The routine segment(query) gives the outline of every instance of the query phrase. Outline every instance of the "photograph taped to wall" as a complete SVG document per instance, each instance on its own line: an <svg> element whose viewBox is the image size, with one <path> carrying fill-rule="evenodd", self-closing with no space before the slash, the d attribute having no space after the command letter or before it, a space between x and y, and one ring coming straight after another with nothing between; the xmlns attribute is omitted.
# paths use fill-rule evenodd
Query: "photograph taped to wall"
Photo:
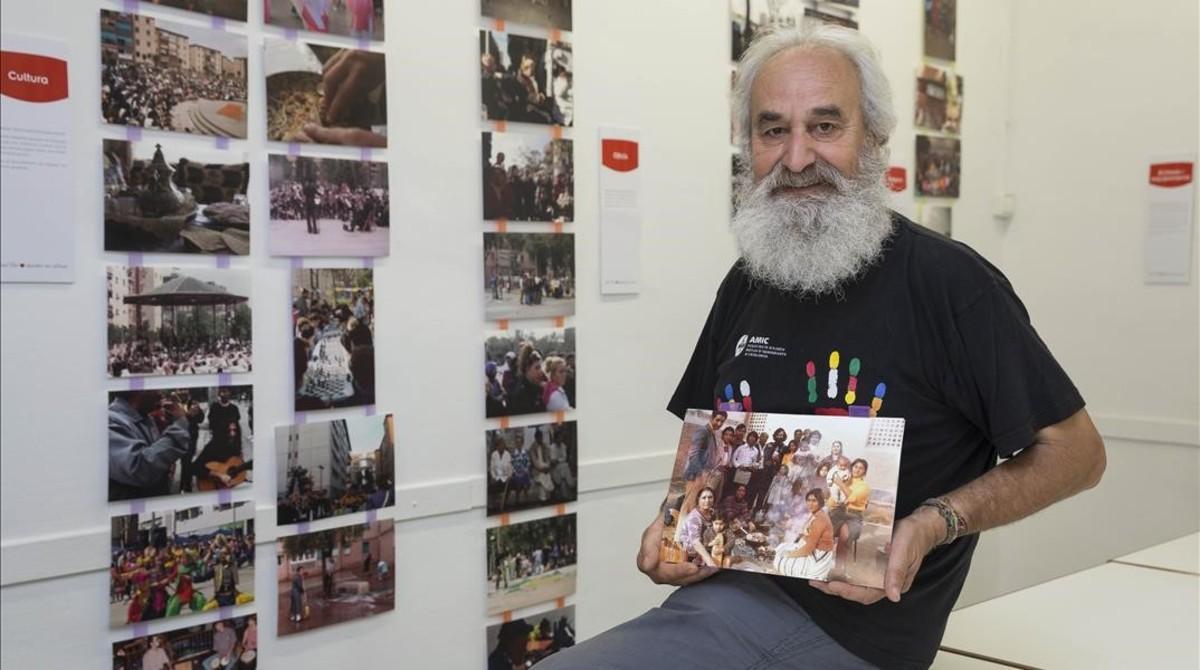
<svg viewBox="0 0 1200 670"><path fill-rule="evenodd" d="M269 252L276 256L321 256L372 257L385 256L390 253L390 229L388 165L384 162L282 155L269 155L268 160L270 211Z"/></svg>
<svg viewBox="0 0 1200 670"><path fill-rule="evenodd" d="M518 329L488 332L485 342L485 396L487 417L509 416L545 412L565 411L576 407L576 358L575 327L566 328Z"/></svg>
<svg viewBox="0 0 1200 670"><path fill-rule="evenodd" d="M245 153L224 151L183 143L158 144L146 141L135 142L105 139L103 143L104 189L104 247L106 251L245 255L250 253L250 210L246 192L249 179L249 167Z"/></svg>
<svg viewBox="0 0 1200 670"><path fill-rule="evenodd" d="M486 615L491 616L568 596L576 591L576 515L572 513L487 529L487 574Z"/></svg>
<svg viewBox="0 0 1200 670"><path fill-rule="evenodd" d="M371 416L280 426L275 429L277 525L286 525L394 506L395 468L393 415Z"/></svg>
<svg viewBox="0 0 1200 670"><path fill-rule="evenodd" d="M116 516L111 519L110 589L109 622L112 628L164 618L180 617L253 602L255 585L254 505L236 503Z"/></svg>
<svg viewBox="0 0 1200 670"><path fill-rule="evenodd" d="M277 607L277 636L282 637L326 626L391 612L395 606L395 532L393 519L381 519L373 522L296 535L284 536L276 540L278 602Z"/></svg>
<svg viewBox="0 0 1200 670"><path fill-rule="evenodd" d="M286 29L306 31L361 39L384 40L384 23L385 1L379 0L265 0L265 23Z"/></svg>
<svg viewBox="0 0 1200 670"><path fill-rule="evenodd" d="M489 626L486 632L487 668L530 667L560 651L575 645L576 637L575 609L573 605L539 613Z"/></svg>
<svg viewBox="0 0 1200 670"><path fill-rule="evenodd" d="M554 30L572 31L572 0L481 0L481 14L486 17L524 25L544 27Z"/></svg>
<svg viewBox="0 0 1200 670"><path fill-rule="evenodd" d="M484 120L519 122L571 127L573 123L573 56L571 43L496 31L479 31L480 47L482 114Z"/></svg>
<svg viewBox="0 0 1200 670"><path fill-rule="evenodd" d="M937 206L927 205L922 208L920 219L920 223L926 227L939 233L947 237L952 237L952 208L948 206Z"/></svg>
<svg viewBox="0 0 1200 670"><path fill-rule="evenodd" d="M488 516L538 507L576 501L577 497L577 423L572 421L490 430L485 433L486 439L488 478L487 511Z"/></svg>
<svg viewBox="0 0 1200 670"><path fill-rule="evenodd" d="M386 65L384 53L335 47L279 39L264 39L264 67L266 78L266 97L267 139L271 141L355 146L369 148L385 148L387 144L387 106Z"/></svg>
<svg viewBox="0 0 1200 670"><path fill-rule="evenodd" d="M917 167L914 177L917 196L959 198L961 159L961 143L959 139L917 135L916 140L916 157Z"/></svg>
<svg viewBox="0 0 1200 670"><path fill-rule="evenodd" d="M849 16L813 9L804 9L804 17L815 20L856 30L859 28L858 22Z"/></svg>
<svg viewBox="0 0 1200 670"><path fill-rule="evenodd" d="M109 476L108 501L140 499L186 493L250 487L253 481L253 390L251 385L129 390L109 392L108 422Z"/></svg>
<svg viewBox="0 0 1200 670"><path fill-rule="evenodd" d="M294 369L294 410L303 411L375 404L373 270L357 268L323 268L319 269L295 269L292 273L292 306Z"/></svg>
<svg viewBox="0 0 1200 670"><path fill-rule="evenodd" d="M729 0L730 8L732 47L731 60L736 61L740 60L745 50L759 34L779 29L797 27L801 24L805 15L805 10L810 8L807 0Z"/></svg>
<svg viewBox="0 0 1200 670"><path fill-rule="evenodd" d="M159 266L107 266L107 306L108 376L115 377L237 373L251 371L251 346L250 271L194 267L182 268Z"/></svg>
<svg viewBox="0 0 1200 670"><path fill-rule="evenodd" d="M568 139L554 139L542 135L523 133L502 133L482 132L482 183L484 220L497 220L549 222L564 223L574 221L574 181L573 142Z"/></svg>
<svg viewBox="0 0 1200 670"><path fill-rule="evenodd" d="M916 82L915 112L914 125L919 128L955 134L960 133L962 114L963 79L949 71L935 66L925 65L920 69Z"/></svg>
<svg viewBox="0 0 1200 670"><path fill-rule="evenodd" d="M101 85L101 116L106 123L219 137L244 139L247 135L247 38L243 35L162 20L146 15L100 10Z"/></svg>
<svg viewBox="0 0 1200 670"><path fill-rule="evenodd" d="M116 642L112 646L112 670L140 670L169 668L173 670L205 670L209 668L246 669L257 668L258 652L258 632L256 615L251 615L225 619Z"/></svg>
<svg viewBox="0 0 1200 670"><path fill-rule="evenodd" d="M956 57L956 8L957 0L924 0L924 53L926 57L950 61L954 61Z"/></svg>
<svg viewBox="0 0 1200 670"><path fill-rule="evenodd" d="M689 410L686 414L669 487L659 556L666 562L694 564L806 579L835 580L882 589L893 523L904 425L904 419Z"/></svg>
<svg viewBox="0 0 1200 670"><path fill-rule="evenodd" d="M146 5L154 5L169 7L210 16L246 22L247 18L247 6L248 0L146 0Z"/></svg>
<svg viewBox="0 0 1200 670"><path fill-rule="evenodd" d="M484 295L485 320L546 318L572 315L575 310L575 292L574 235L567 233L484 233Z"/></svg>

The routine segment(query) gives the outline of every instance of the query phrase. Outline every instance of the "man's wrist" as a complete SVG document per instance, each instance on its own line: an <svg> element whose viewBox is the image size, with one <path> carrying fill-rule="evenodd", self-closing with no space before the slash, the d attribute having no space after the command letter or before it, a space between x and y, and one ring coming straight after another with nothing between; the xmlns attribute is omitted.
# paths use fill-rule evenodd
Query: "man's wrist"
<svg viewBox="0 0 1200 670"><path fill-rule="evenodd" d="M918 509L927 509L941 520L941 531L936 533L934 537L939 538L935 546L948 545L968 533L965 518L945 497L931 498L924 501L919 505Z"/></svg>
<svg viewBox="0 0 1200 670"><path fill-rule="evenodd" d="M920 505L914 512L912 516L917 520L925 535L929 549L939 546L944 542L948 534L948 528L944 520L937 510L927 505Z"/></svg>

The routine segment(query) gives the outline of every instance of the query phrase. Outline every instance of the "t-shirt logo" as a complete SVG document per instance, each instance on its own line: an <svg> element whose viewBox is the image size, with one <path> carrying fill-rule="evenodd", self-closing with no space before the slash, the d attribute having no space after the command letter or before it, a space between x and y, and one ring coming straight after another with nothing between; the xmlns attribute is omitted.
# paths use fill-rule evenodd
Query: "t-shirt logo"
<svg viewBox="0 0 1200 670"><path fill-rule="evenodd" d="M752 358L787 357L787 352L785 348L771 345L771 337L765 336L744 334L738 340L735 346L734 357L744 356Z"/></svg>
<svg viewBox="0 0 1200 670"><path fill-rule="evenodd" d="M739 338L736 344L735 349L735 357L740 356L744 350L747 344L749 336L745 334Z"/></svg>

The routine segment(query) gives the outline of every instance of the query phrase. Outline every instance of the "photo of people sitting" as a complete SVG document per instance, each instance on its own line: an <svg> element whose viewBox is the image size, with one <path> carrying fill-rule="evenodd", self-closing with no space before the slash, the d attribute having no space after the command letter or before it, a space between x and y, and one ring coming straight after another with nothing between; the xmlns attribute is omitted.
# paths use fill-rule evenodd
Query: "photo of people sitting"
<svg viewBox="0 0 1200 670"><path fill-rule="evenodd" d="M211 623L183 628L113 643L113 670L256 670L258 654L257 644L258 632L256 614L229 619L223 619Z"/></svg>
<svg viewBox="0 0 1200 670"><path fill-rule="evenodd" d="M492 333L485 339L485 415L491 417L565 411L576 407L575 328L552 329L517 329Z"/></svg>
<svg viewBox="0 0 1200 670"><path fill-rule="evenodd" d="M297 269L292 272L292 309L294 369L294 409L299 411L374 404L375 397L373 273L371 269Z"/></svg>
<svg viewBox="0 0 1200 670"><path fill-rule="evenodd" d="M241 139L246 138L247 64L247 44L244 36L177 23L162 21L149 16L102 10L100 18L101 68L101 115L106 123Z"/></svg>
<svg viewBox="0 0 1200 670"><path fill-rule="evenodd" d="M480 31L480 56L483 117L488 120L509 121L564 126L573 126L573 56L570 43L561 42L497 31Z"/></svg>
<svg viewBox="0 0 1200 670"><path fill-rule="evenodd" d="M219 607L231 607L253 601L255 556L253 506L245 503L230 504L118 516L112 519L110 566L110 626L114 627L212 610Z"/></svg>
<svg viewBox="0 0 1200 670"><path fill-rule="evenodd" d="M574 606L568 606L493 625L488 627L486 648L489 652L487 660L487 670L508 670L533 667L540 661L562 650L576 645Z"/></svg>
<svg viewBox="0 0 1200 670"><path fill-rule="evenodd" d="M269 248L272 255L295 256L386 256L389 252L390 226L387 163L378 162L278 155L268 156L270 188L270 219Z"/></svg>
<svg viewBox="0 0 1200 670"><path fill-rule="evenodd" d="M559 424L544 424L514 428L490 430L486 432L488 475L487 514L493 515L542 506L575 501L577 497L577 453L576 422L570 421Z"/></svg>
<svg viewBox="0 0 1200 670"><path fill-rule="evenodd" d="M517 133L499 133L483 132L482 136L483 156L483 207L485 220L535 221L540 222L569 222L573 220L574 210L573 155L572 140L547 138Z"/></svg>
<svg viewBox="0 0 1200 670"><path fill-rule="evenodd" d="M565 233L495 233L485 232L484 236L484 283L483 288L485 320L547 318L574 314L575 308L574 234Z"/></svg>
<svg viewBox="0 0 1200 670"><path fill-rule="evenodd" d="M487 529L487 614L490 616L567 596L575 592L576 580L576 515L572 513Z"/></svg>
<svg viewBox="0 0 1200 670"><path fill-rule="evenodd" d="M362 417L276 427L275 434L277 474L277 525L305 522L368 510L375 510L394 505L394 418L390 415Z"/></svg>
<svg viewBox="0 0 1200 670"><path fill-rule="evenodd" d="M253 480L253 398L252 385L237 386L117 391L109 393L108 423L109 501L131 500L201 491L228 489L249 485Z"/></svg>
<svg viewBox="0 0 1200 670"><path fill-rule="evenodd" d="M894 514L895 486L900 450L873 446L867 439L871 421L855 417L817 416L690 410L684 425L670 490L663 512L665 527L660 546L663 560L810 579L839 579L881 584Z"/></svg>

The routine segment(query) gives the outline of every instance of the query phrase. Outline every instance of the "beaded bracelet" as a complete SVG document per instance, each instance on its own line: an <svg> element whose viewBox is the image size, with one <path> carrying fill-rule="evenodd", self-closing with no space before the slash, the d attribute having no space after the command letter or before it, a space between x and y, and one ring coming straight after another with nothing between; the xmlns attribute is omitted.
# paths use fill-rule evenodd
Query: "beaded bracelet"
<svg viewBox="0 0 1200 670"><path fill-rule="evenodd" d="M966 521L960 513L944 498L929 498L918 505L933 507L941 516L946 524L946 536L939 546L949 545L962 536L968 534Z"/></svg>

